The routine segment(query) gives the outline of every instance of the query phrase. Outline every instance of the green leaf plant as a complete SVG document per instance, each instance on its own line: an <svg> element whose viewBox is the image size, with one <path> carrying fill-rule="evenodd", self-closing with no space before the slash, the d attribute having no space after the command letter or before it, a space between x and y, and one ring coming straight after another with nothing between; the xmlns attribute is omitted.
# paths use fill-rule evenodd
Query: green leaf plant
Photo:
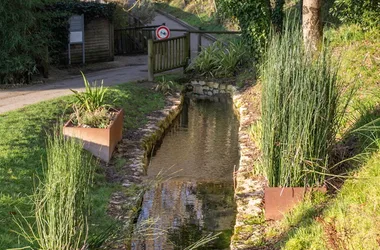
<svg viewBox="0 0 380 250"><path fill-rule="evenodd" d="M96 82L90 83L82 72L81 73L84 81L85 91L81 92L71 89L75 96L76 101L73 105L74 112L71 117L72 122L77 125L81 126L85 126L103 128L107 127L110 123L112 119L112 106L106 103L106 95L109 90L103 86L103 80L99 87Z"/></svg>

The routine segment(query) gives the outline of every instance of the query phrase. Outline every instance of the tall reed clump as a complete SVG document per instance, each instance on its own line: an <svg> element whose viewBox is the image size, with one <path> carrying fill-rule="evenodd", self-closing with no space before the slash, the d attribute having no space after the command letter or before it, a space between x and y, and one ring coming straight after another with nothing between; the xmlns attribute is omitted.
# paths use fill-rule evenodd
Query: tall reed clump
<svg viewBox="0 0 380 250"><path fill-rule="evenodd" d="M47 166L44 170L44 178L36 190L34 197L34 210L35 222L31 223L26 220L17 222L21 230L20 234L34 246L39 249L47 250L56 249L64 250L85 249L87 244L87 237L88 231L87 216L89 212L89 190L92 183L94 168L90 158L83 152L82 145L74 139L65 138L58 131L53 135L49 135L47 141Z"/></svg>
<svg viewBox="0 0 380 250"><path fill-rule="evenodd" d="M339 91L337 85L337 66L331 61L331 57L326 48L322 48L321 52L312 56L304 49L301 29L297 21L287 19L284 25L284 31L280 34L273 34L267 48L261 70L261 78L263 83L262 102L262 134L263 166L270 186L292 187L297 186L323 186L325 174L328 170L329 155L336 135L336 129L339 118L337 108L339 100Z"/></svg>

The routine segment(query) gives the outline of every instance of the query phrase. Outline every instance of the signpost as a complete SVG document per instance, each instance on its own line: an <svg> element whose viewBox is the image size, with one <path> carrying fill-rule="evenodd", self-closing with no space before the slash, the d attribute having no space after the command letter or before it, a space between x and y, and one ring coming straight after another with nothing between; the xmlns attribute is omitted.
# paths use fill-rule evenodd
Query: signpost
<svg viewBox="0 0 380 250"><path fill-rule="evenodd" d="M168 39L170 36L170 29L167 27L163 25L159 27L156 30L156 38L159 40Z"/></svg>
<svg viewBox="0 0 380 250"><path fill-rule="evenodd" d="M85 64L85 49L84 28L84 16L83 14L81 15L74 15L70 18L69 22L70 26L69 31L70 31L68 48L69 60L69 64L71 64L71 45L74 44L82 44L82 63Z"/></svg>

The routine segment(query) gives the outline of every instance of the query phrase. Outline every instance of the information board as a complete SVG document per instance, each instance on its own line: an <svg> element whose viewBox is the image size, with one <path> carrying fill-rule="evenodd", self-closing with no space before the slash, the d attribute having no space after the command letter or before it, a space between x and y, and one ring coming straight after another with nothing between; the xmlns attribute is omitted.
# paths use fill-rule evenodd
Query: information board
<svg viewBox="0 0 380 250"><path fill-rule="evenodd" d="M69 64L71 64L71 44L82 44L82 54L83 60L82 58L83 65L85 62L85 51L84 30L84 15L75 15L69 18L69 32L70 30L69 39L69 44L68 48L69 58Z"/></svg>

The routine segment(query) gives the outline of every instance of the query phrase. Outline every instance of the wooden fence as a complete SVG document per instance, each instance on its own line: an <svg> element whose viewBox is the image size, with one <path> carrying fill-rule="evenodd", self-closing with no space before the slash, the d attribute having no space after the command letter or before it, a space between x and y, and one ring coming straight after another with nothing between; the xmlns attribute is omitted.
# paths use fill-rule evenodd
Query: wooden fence
<svg viewBox="0 0 380 250"><path fill-rule="evenodd" d="M182 67L186 67L190 58L190 34L186 32L186 35L163 40L156 40L150 39L148 42L148 77L149 81L153 81L155 73L158 73Z"/></svg>

